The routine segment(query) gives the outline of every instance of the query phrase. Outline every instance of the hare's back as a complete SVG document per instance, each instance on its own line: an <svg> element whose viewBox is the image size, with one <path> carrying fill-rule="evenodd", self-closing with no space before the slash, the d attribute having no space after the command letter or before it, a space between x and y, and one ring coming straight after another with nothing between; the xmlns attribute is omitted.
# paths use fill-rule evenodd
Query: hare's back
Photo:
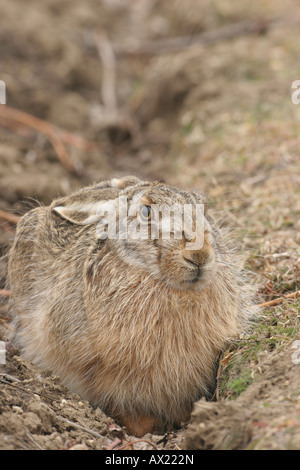
<svg viewBox="0 0 300 470"><path fill-rule="evenodd" d="M15 296L19 290L23 292L25 288L30 288L30 283L32 279L30 274L33 261L32 259L36 243L36 234L41 212L46 211L41 206L30 211L23 216L17 225L15 238L10 252L8 268L10 288Z"/></svg>

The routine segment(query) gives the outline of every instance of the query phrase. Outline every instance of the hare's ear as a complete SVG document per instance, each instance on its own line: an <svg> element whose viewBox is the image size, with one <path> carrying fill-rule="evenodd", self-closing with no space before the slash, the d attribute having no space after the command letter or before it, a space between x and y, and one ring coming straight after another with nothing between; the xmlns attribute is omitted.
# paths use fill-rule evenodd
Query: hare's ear
<svg viewBox="0 0 300 470"><path fill-rule="evenodd" d="M64 219L74 224L81 225L86 225L96 223L100 221L109 211L113 209L113 201L96 201L98 202L86 203L80 203L63 206L57 206L52 208L52 212Z"/></svg>
<svg viewBox="0 0 300 470"><path fill-rule="evenodd" d="M191 195L192 193L195 197L195 200L197 203L205 205L204 206L204 212L206 213L209 207L209 201L207 197L203 195L198 193L192 192Z"/></svg>
<svg viewBox="0 0 300 470"><path fill-rule="evenodd" d="M142 182L139 178L129 175L131 176L128 176L120 178L112 178L110 181L111 186L115 188L121 189L121 190L126 188L130 186L133 186Z"/></svg>
<svg viewBox="0 0 300 470"><path fill-rule="evenodd" d="M202 202L200 202L204 205L204 209L205 213L206 213L209 207L209 201L207 197L206 196L202 196Z"/></svg>

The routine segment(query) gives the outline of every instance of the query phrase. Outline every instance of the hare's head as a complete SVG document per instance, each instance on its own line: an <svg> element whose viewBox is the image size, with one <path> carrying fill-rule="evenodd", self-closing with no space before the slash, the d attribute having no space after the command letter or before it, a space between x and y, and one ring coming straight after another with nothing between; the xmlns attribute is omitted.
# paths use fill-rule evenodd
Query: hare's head
<svg viewBox="0 0 300 470"><path fill-rule="evenodd" d="M147 273L170 286L177 289L192 289L199 290L211 280L216 268L216 249L215 234L207 215L207 202L205 198L197 193L181 191L163 183L155 182L144 182L132 177L121 179L114 179L107 183L100 183L64 200L52 207L53 212L74 225L84 225L93 224L95 228L95 237L104 243L108 243L111 251L129 265Z"/></svg>

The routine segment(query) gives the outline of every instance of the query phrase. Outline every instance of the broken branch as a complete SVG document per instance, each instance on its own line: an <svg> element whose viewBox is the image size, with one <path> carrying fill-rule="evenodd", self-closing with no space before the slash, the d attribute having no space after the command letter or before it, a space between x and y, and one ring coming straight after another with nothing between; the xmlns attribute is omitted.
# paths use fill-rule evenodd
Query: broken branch
<svg viewBox="0 0 300 470"><path fill-rule="evenodd" d="M93 430L83 426L77 423L71 421L59 415L56 415L56 417L64 422L68 425L90 434L97 438L102 438L103 436L99 433Z"/></svg>
<svg viewBox="0 0 300 470"><path fill-rule="evenodd" d="M112 46L106 34L104 32L100 33L95 33L95 42L98 52L100 58L102 63L102 73L101 92L102 100L103 104L107 111L115 113L117 112L116 82L116 63L114 51Z"/></svg>
<svg viewBox="0 0 300 470"><path fill-rule="evenodd" d="M119 107L118 102L116 89L117 73L117 65L115 52L113 46L105 32L95 32L93 37L102 66L101 97L103 109L99 110L96 118L98 126L102 128L115 128L129 134L136 143L140 141L140 132L138 122L126 107Z"/></svg>
<svg viewBox="0 0 300 470"><path fill-rule="evenodd" d="M146 42L143 44L131 49L125 49L120 46L115 46L115 53L120 56L124 56L129 55L133 56L138 55L152 55L164 53L176 52L188 48L201 45L208 45L243 35L256 34L262 34L264 33L273 26L278 23L279 19L274 19L267 21L247 21L231 24L212 31L206 31L200 34L172 38Z"/></svg>
<svg viewBox="0 0 300 470"><path fill-rule="evenodd" d="M12 214L0 209L0 219L4 220L11 223L16 224L18 223L21 217L14 214Z"/></svg>
<svg viewBox="0 0 300 470"><path fill-rule="evenodd" d="M58 128L48 122L22 111L9 107L7 104L3 109L3 111L0 116L0 122L2 126L15 130L15 126L11 123L17 123L34 129L46 135L53 146L59 159L64 167L69 171L78 174L80 173L71 160L65 147L64 142L70 145L78 148L82 150L91 150L100 147L94 142L89 142L81 137Z"/></svg>
<svg viewBox="0 0 300 470"><path fill-rule="evenodd" d="M157 447L153 443L148 440L144 439L140 439L136 440L126 443L117 449L118 450L122 450L129 446L131 446L136 443L143 442L144 442L150 445L156 450L157 450Z"/></svg>
<svg viewBox="0 0 300 470"><path fill-rule="evenodd" d="M285 300L290 299L295 299L299 297L300 297L300 290L299 290L292 293L270 301L262 303L257 305L257 307L261 308L278 305L284 302Z"/></svg>
<svg viewBox="0 0 300 470"><path fill-rule="evenodd" d="M0 289L0 297L5 297L9 298L11 295L11 291L9 290L4 289Z"/></svg>
<svg viewBox="0 0 300 470"><path fill-rule="evenodd" d="M59 159L63 165L68 171L78 173L74 165L70 159L68 154L61 139L58 134L57 129L49 123L27 113L10 107L6 105L0 118L8 119L12 121L16 121L23 124L23 125L31 127L37 130L46 135L52 144L56 152Z"/></svg>
<svg viewBox="0 0 300 470"><path fill-rule="evenodd" d="M105 447L105 450L112 450L117 446L122 443L121 439L117 438L115 438L115 439L112 443Z"/></svg>

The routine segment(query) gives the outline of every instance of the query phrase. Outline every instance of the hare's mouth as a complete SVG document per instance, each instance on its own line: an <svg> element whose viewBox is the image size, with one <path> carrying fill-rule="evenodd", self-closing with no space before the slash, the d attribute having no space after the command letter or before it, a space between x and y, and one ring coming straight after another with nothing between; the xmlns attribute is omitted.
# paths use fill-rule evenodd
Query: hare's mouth
<svg viewBox="0 0 300 470"><path fill-rule="evenodd" d="M190 284L194 284L198 282L201 278L202 277L202 273L201 270L198 270L197 274L193 277L190 279L184 281L185 283Z"/></svg>
<svg viewBox="0 0 300 470"><path fill-rule="evenodd" d="M189 270L173 276L165 276L164 282L172 288L176 290L180 290L193 291L191 290L200 291L205 287L211 282L212 278L212 271L204 268L201 268L193 270L194 271Z"/></svg>
<svg viewBox="0 0 300 470"><path fill-rule="evenodd" d="M188 290L194 290L199 291L201 290L208 285L210 281L208 276L202 275L204 274L200 274L198 275L193 277L193 278L186 280L181 283L181 289Z"/></svg>
<svg viewBox="0 0 300 470"><path fill-rule="evenodd" d="M184 281L189 284L194 284L198 282L202 276L203 274L203 270L201 266L199 264L192 260L183 256L184 262L187 267L189 276L190 277Z"/></svg>
<svg viewBox="0 0 300 470"><path fill-rule="evenodd" d="M193 289L200 290L212 281L214 272L216 268L214 262L210 262L202 266L192 266L189 268L181 282L182 288L189 289Z"/></svg>

